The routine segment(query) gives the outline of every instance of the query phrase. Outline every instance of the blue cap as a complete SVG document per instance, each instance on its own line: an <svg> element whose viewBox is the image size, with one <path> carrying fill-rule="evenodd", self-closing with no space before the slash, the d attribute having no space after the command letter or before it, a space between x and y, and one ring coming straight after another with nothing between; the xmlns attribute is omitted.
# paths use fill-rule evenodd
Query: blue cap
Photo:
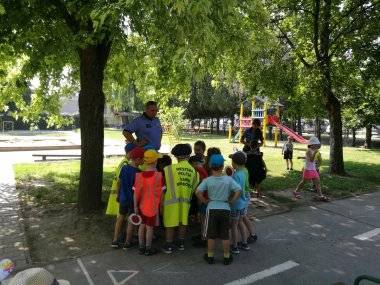
<svg viewBox="0 0 380 285"><path fill-rule="evenodd" d="M124 150L125 148L125 153L127 153L134 149L136 146L136 145L132 143L128 143L126 144Z"/></svg>
<svg viewBox="0 0 380 285"><path fill-rule="evenodd" d="M209 162L210 167L219 167L223 166L225 160L221 154L215 154L211 156Z"/></svg>

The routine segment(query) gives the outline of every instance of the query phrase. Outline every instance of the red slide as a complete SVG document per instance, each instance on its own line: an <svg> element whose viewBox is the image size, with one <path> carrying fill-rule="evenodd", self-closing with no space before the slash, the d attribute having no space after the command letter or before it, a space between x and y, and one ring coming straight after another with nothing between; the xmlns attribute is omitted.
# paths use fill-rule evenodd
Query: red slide
<svg viewBox="0 0 380 285"><path fill-rule="evenodd" d="M285 126L280 123L273 120L274 121L271 121L272 124L281 129L289 136L291 137L296 141L303 144L307 144L308 140L306 140L306 139L289 128Z"/></svg>

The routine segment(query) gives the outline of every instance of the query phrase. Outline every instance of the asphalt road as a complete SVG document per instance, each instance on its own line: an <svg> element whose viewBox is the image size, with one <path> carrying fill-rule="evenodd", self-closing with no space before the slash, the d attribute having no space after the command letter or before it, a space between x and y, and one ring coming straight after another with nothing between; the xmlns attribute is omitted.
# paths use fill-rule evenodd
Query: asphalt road
<svg viewBox="0 0 380 285"><path fill-rule="evenodd" d="M138 255L137 250L130 250L126 252L119 250L110 250L106 253L49 265L45 267L58 277L69 280L72 285L141 284L145 285L168 284L258 284L262 285L277 284L332 284L340 282L351 285L358 275L367 274L380 277L380 193L372 193L353 198L297 209L285 214L267 217L256 222L259 239L249 252L243 252L236 256L232 265L226 266L221 263L222 259L221 249L216 256L217 264L209 265L202 260L203 250L192 247L189 241L184 252L176 252L171 255L160 253L154 256L148 257ZM361 282L361 285L370 283Z"/></svg>

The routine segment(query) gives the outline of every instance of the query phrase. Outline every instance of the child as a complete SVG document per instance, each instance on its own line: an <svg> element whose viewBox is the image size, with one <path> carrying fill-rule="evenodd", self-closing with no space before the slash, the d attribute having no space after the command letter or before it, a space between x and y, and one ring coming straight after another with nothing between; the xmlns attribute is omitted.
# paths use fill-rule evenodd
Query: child
<svg viewBox="0 0 380 285"><path fill-rule="evenodd" d="M292 139L289 135L287 142L283 145L282 152L284 159L286 160L287 170L293 170L293 160L292 162L293 154L293 146ZM290 163L290 167L289 169L289 165Z"/></svg>
<svg viewBox="0 0 380 285"><path fill-rule="evenodd" d="M135 182L133 187L135 196L134 205L135 213L141 216L142 221L139 227L138 235L139 237L139 253L148 256L155 254L158 251L152 247L153 231L154 227L159 225L159 213L161 197L164 189L163 177L162 173L157 171L156 166L157 160L160 156L156 150L151 149L144 152L144 162L147 168L142 172L136 174Z"/></svg>
<svg viewBox="0 0 380 285"><path fill-rule="evenodd" d="M326 202L330 200L327 197L323 195L321 191L320 180L318 172L316 171L316 167L314 162L317 150L320 144L319 140L315 137L311 137L308 143L308 149L305 157L297 157L300 159L305 159L305 165L303 169L303 175L302 179L293 193L294 197L300 200L301 196L299 193L300 188L304 185L305 181L309 180L313 181L313 182L316 187L318 195L318 200Z"/></svg>
<svg viewBox="0 0 380 285"><path fill-rule="evenodd" d="M143 148L139 147L134 147L128 154L130 162L122 167L120 172L119 177L117 184L117 200L119 203L119 214L116 221L113 240L110 247L118 248L119 246L118 238L121 232L124 222L126 215L132 214L134 209L133 204L133 192L132 188L134 184L135 180L135 174L139 171L138 166L143 164L143 160L144 152ZM123 249L125 249L133 247L132 241L133 231L133 224L128 221L126 233L126 240Z"/></svg>
<svg viewBox="0 0 380 285"><path fill-rule="evenodd" d="M198 187L196 194L199 200L203 203L207 204L207 209L205 233L206 233L208 241L208 247L207 252L204 256L204 259L210 264L214 263L215 238L222 238L224 255L224 264L227 265L231 264L233 260L230 250L229 230L230 222L230 204L233 204L239 197L241 189L239 185L230 176L223 175L224 159L222 155L218 154L214 154L209 159L209 163L213 175L205 179L202 182ZM206 190L210 199L206 199L203 194Z"/></svg>
<svg viewBox="0 0 380 285"><path fill-rule="evenodd" d="M207 153L207 157L205 159L205 168L209 175L211 175L212 170L211 169L209 165L209 161L212 155L215 154L221 154L221 152L219 148L215 147L210 147L209 149L208 147Z"/></svg>
<svg viewBox="0 0 380 285"><path fill-rule="evenodd" d="M232 165L235 171L232 177L241 187L240 193L240 197L231 205L231 235L232 239L231 252L235 254L239 254L238 240L239 230L241 237L241 244L240 248L243 250L250 250L250 249L247 243L247 234L244 223L243 218L246 214L245 211L247 204L247 197L244 193L247 185L247 174L245 170L245 165L247 157L245 153L241 151L237 151L229 157L232 159Z"/></svg>
<svg viewBox="0 0 380 285"><path fill-rule="evenodd" d="M201 161L202 164L205 164L205 160L206 158L204 154L206 150L206 145L204 141L200 140L199 140L194 143L194 152L195 156L199 157Z"/></svg>
<svg viewBox="0 0 380 285"><path fill-rule="evenodd" d="M321 145L316 145L317 148L315 154L314 162L316 169L320 177L320 169L322 162L322 158L321 154L319 150L321 147ZM311 186L310 191L314 192L318 192L317 191L316 185L312 182Z"/></svg>
<svg viewBox="0 0 380 285"><path fill-rule="evenodd" d="M195 246L205 246L207 242L203 235L204 229L205 216L206 212L207 205L199 202L196 196L197 195L193 195L191 208L192 207L194 207L196 212L197 212L201 227L201 234L192 237L194 247ZM189 162L195 169L197 171L200 178L200 182L204 180L204 179L208 177L208 174L206 170L203 165L202 160L200 156L194 155L189 158ZM207 195L207 193L204 194Z"/></svg>
<svg viewBox="0 0 380 285"><path fill-rule="evenodd" d="M158 158L157 163L157 170L161 172L162 173L164 173L164 168L167 166L172 164L172 160L170 156L168 155L163 155L162 157Z"/></svg>
<svg viewBox="0 0 380 285"><path fill-rule="evenodd" d="M121 169L124 165L128 164L129 158L129 153L132 149L136 147L136 145L132 143L127 143L129 144L126 144L124 149L126 154L125 156L120 162L117 167L115 171L115 175L112 181L111 191L114 193L118 192L117 191L117 183Z"/></svg>
<svg viewBox="0 0 380 285"><path fill-rule="evenodd" d="M199 182L199 176L195 169L189 164L188 160L192 151L190 144L178 144L173 148L171 153L175 156L178 161L178 164L173 164L164 168L165 182L167 188L165 193L163 196L163 217L165 229L166 243L164 250L164 252L169 254L174 251L173 243L175 230L178 226L179 231L178 249L182 251L185 249L184 240L188 223L188 217L191 198Z"/></svg>
<svg viewBox="0 0 380 285"><path fill-rule="evenodd" d="M263 153L259 151L259 144L255 141L254 140L251 144L251 149L247 153L247 158L246 167L248 171L249 175L249 182L251 187L256 189L257 193L257 198L262 197L262 190L260 184L266 177L267 168L263 159Z"/></svg>
<svg viewBox="0 0 380 285"><path fill-rule="evenodd" d="M201 181L209 175L203 165L203 160L200 155L195 155L190 157L188 162L189 162L192 167L196 170L200 178L200 182ZM190 216L195 216L198 212L198 201L195 195L192 196L192 198L189 213Z"/></svg>

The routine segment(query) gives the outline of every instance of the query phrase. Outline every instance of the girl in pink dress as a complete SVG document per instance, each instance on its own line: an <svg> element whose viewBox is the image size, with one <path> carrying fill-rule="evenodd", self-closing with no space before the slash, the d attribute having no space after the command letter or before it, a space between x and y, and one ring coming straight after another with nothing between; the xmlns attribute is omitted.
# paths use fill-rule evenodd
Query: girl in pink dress
<svg viewBox="0 0 380 285"><path fill-rule="evenodd" d="M311 137L308 143L308 149L305 157L297 157L305 159L305 165L303 169L303 175L302 179L297 186L296 190L293 193L294 197L300 199L301 197L300 192L299 194L300 188L304 186L305 181L312 180L316 188L318 195L318 200L326 202L330 200L322 194L321 190L320 179L314 162L315 156L320 144L319 140L315 137Z"/></svg>

